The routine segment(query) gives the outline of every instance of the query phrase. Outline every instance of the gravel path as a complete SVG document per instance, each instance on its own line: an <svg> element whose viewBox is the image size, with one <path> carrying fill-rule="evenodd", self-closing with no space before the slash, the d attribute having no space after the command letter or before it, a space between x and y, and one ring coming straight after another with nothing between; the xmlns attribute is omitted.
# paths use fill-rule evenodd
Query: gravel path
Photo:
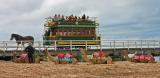
<svg viewBox="0 0 160 78"><path fill-rule="evenodd" d="M140 63L122 62L117 62L113 64L89 64L83 63L72 65L74 64L56 65L53 63L47 62L43 62L40 64L29 64L15 63L3 61L0 61L0 78L160 78L160 63Z"/></svg>

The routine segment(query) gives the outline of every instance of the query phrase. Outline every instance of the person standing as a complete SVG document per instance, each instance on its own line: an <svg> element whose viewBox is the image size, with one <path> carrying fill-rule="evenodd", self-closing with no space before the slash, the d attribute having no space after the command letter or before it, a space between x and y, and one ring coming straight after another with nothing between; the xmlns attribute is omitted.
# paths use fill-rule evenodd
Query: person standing
<svg viewBox="0 0 160 78"><path fill-rule="evenodd" d="M29 63L33 63L34 61L33 62L34 58L33 60L34 55L33 57L35 50L35 49L30 42L29 45L25 48L25 52L26 51L28 55L28 59Z"/></svg>

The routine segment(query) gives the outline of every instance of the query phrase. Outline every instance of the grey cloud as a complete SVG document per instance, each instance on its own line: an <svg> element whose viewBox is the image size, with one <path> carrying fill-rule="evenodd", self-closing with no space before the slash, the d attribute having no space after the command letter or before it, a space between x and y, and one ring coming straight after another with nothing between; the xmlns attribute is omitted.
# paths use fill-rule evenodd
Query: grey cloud
<svg viewBox="0 0 160 78"><path fill-rule="evenodd" d="M0 1L0 3L1 7L0 5L0 12L1 10L0 15L16 15L24 13L28 13L33 11L41 7L41 5L43 2L43 0L4 0Z"/></svg>
<svg viewBox="0 0 160 78"><path fill-rule="evenodd" d="M3 39L8 39L8 37L12 32L19 33L23 35L33 35L36 39L37 40L42 40L43 28L44 18L50 16L55 15L53 14L58 13L66 15L70 15L72 14L80 16L85 13L85 14L90 16L91 17L98 17L98 18L100 25L99 30L102 37L102 39L148 39L152 36L153 39L159 39L160 37L157 36L160 32L157 32L160 30L159 26L160 14L159 16L160 10L160 1L158 0L106 0L57 0L59 1L53 0L4 0L1 2L0 0L0 19L4 19L0 22L0 24L3 28L4 29L0 29L0 32L4 32L0 34L0 38ZM8 30L8 29L13 29L9 31ZM30 30L29 32L26 30Z"/></svg>

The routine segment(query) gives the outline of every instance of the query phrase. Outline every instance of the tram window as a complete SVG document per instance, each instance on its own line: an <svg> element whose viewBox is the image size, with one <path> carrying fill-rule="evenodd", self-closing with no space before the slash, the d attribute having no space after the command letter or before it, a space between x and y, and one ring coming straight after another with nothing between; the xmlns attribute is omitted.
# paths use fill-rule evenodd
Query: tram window
<svg viewBox="0 0 160 78"><path fill-rule="evenodd" d="M88 34L91 35L91 31L89 29Z"/></svg>
<svg viewBox="0 0 160 78"><path fill-rule="evenodd" d="M65 30L63 30L63 36L66 36L67 35L67 31Z"/></svg>
<svg viewBox="0 0 160 78"><path fill-rule="evenodd" d="M80 35L80 31L77 31L77 35Z"/></svg>
<svg viewBox="0 0 160 78"><path fill-rule="evenodd" d="M62 32L59 32L59 35L62 36Z"/></svg>

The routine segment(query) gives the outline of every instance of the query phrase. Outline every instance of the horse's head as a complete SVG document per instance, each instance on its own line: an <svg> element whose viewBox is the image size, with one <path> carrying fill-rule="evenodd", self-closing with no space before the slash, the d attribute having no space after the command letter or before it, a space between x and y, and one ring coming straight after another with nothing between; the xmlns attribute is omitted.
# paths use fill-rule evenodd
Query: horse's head
<svg viewBox="0 0 160 78"><path fill-rule="evenodd" d="M10 40L13 40L14 34L11 34L11 36Z"/></svg>
<svg viewBox="0 0 160 78"><path fill-rule="evenodd" d="M16 34L11 34L11 36L10 40L13 40L16 36Z"/></svg>

